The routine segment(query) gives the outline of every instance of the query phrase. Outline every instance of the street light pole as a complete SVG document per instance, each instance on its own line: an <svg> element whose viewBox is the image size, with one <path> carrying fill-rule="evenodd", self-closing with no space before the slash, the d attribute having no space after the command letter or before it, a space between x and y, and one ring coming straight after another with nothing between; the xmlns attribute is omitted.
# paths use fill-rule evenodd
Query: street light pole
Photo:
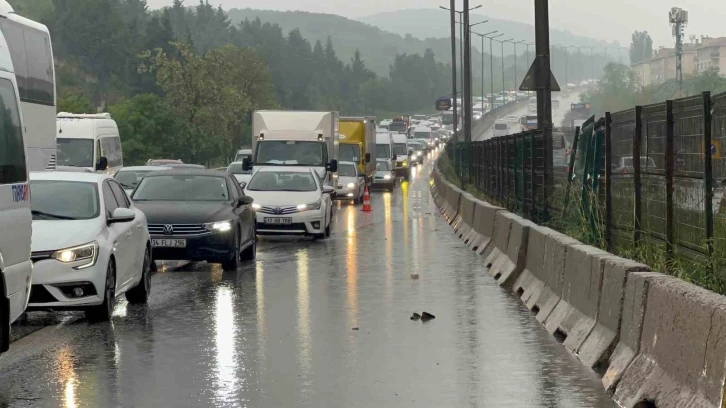
<svg viewBox="0 0 726 408"><path fill-rule="evenodd" d="M448 9L442 6L439 8L450 11L451 48L452 56L451 62L452 70L452 99L453 121L452 125L454 134L453 139L454 147L458 140L458 121L457 86L456 47L456 19L455 0L450 0L450 8Z"/></svg>
<svg viewBox="0 0 726 408"><path fill-rule="evenodd" d="M484 38L491 38L487 36L498 32L498 30L495 30L485 34L472 33L480 36L481 42L481 81L482 103L482 113L484 112L484 108L483 103L486 97L485 92L485 74L484 51ZM490 48L490 60L491 58L491 46ZM490 101L490 110L492 104Z"/></svg>
<svg viewBox="0 0 726 408"><path fill-rule="evenodd" d="M504 97L505 93L505 76L504 71L505 73L504 66L504 44L513 40L513 38L509 38L511 39L500 41L496 40L494 41L500 42L501 46L501 59L502 81L502 97Z"/></svg>
<svg viewBox="0 0 726 408"><path fill-rule="evenodd" d="M469 0L463 0L464 15L463 13L464 22L463 26L464 30L464 94L465 99L463 104L464 110L464 118L465 141L470 143L471 137L472 107L471 64L471 47L469 23L470 16L469 7Z"/></svg>
<svg viewBox="0 0 726 408"><path fill-rule="evenodd" d="M495 36L486 36L490 41L490 88L491 92L490 105L490 109L493 109L495 100L494 93L493 67L493 39L503 36L505 34L501 33Z"/></svg>
<svg viewBox="0 0 726 408"><path fill-rule="evenodd" d="M514 47L514 88L518 90L517 77L517 53L516 44L520 44L525 42L525 40L521 40L516 42L512 42L512 43Z"/></svg>

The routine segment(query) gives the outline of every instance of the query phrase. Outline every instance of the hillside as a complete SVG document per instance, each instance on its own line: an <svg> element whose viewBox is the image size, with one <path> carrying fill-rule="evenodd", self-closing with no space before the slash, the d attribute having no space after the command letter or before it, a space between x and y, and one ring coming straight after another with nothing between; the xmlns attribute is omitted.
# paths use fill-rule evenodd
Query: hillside
<svg viewBox="0 0 726 408"><path fill-rule="evenodd" d="M389 12L379 13L358 19L362 23L373 25L381 29L404 36L408 34L418 39L434 37L448 37L450 32L450 26L446 11L438 9L408 9ZM535 41L534 25L500 19L473 12L471 18L472 23L489 19L489 22L481 26L477 31L484 33L497 30L512 39ZM568 31L551 28L550 39L552 44L564 44L576 46L613 46L607 42L574 34ZM622 56L627 59L627 48L623 47L621 51ZM610 53L617 53L614 48Z"/></svg>
<svg viewBox="0 0 726 408"><path fill-rule="evenodd" d="M359 49L368 67L379 75L388 76L389 68L397 54L410 53L418 53L423 54L427 48L431 48L439 61L448 63L450 59L450 43L446 38L421 40L410 36L402 36L385 31L373 26L336 15L312 13L297 11L282 12L267 10L241 9L230 9L228 13L230 20L235 24L246 19L253 20L257 18L264 22L276 23L281 26L284 32L299 28L304 38L313 43L318 39L324 44L328 37L332 37L338 56L345 61L349 61L353 56L356 48Z"/></svg>

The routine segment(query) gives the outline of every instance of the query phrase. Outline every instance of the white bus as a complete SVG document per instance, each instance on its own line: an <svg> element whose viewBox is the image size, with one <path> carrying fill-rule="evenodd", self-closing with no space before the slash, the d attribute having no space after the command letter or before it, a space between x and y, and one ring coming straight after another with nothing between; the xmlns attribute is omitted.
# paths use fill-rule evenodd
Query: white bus
<svg viewBox="0 0 726 408"><path fill-rule="evenodd" d="M27 163L24 145L24 134L19 95L11 57L4 37L0 31L0 353L8 350L10 326L25 310L29 299L32 271L31 252L31 227L32 223L29 194Z"/></svg>
<svg viewBox="0 0 726 408"><path fill-rule="evenodd" d="M0 0L0 28L7 42L15 72L21 103L20 107L24 117L28 119L25 124L25 144L29 171L54 170L56 165L56 95L54 65L50 35L46 26L17 15L5 0Z"/></svg>

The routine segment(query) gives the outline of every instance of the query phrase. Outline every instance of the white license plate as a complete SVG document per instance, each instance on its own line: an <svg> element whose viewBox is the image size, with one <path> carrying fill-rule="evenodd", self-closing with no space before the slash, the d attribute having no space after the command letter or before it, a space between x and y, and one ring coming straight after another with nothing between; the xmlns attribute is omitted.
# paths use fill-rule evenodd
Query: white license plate
<svg viewBox="0 0 726 408"><path fill-rule="evenodd" d="M292 224L292 218L288 217L284 218L278 217L265 217L264 219L264 223L266 224L279 225L288 225Z"/></svg>
<svg viewBox="0 0 726 408"><path fill-rule="evenodd" d="M155 247L181 248L185 248L187 244L186 239L152 239L152 246Z"/></svg>

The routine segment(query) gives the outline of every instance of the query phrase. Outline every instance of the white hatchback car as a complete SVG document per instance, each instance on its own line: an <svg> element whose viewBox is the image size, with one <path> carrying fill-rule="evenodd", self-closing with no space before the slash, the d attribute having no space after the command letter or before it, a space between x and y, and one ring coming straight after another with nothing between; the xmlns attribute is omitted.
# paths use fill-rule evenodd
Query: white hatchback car
<svg viewBox="0 0 726 408"><path fill-rule="evenodd" d="M145 214L133 205L118 182L108 175L100 174L57 172L35 172L30 174L31 204L33 229L32 242L33 280L28 310L85 310L90 320L98 321L109 320L112 314L116 296L124 293L129 303L146 303L151 289L151 247Z"/></svg>
<svg viewBox="0 0 726 408"><path fill-rule="evenodd" d="M366 179L364 174L360 173L356 163L350 162L339 162L338 165L337 192L336 199L345 200L353 200L354 203L357 204L363 201Z"/></svg>
<svg viewBox="0 0 726 408"><path fill-rule="evenodd" d="M316 239L329 237L333 210L331 197L335 190L329 186L324 186L317 173L314 169L307 167L279 166L259 167L245 189L245 194L254 198L252 206L256 210L257 233L261 235L309 235Z"/></svg>

